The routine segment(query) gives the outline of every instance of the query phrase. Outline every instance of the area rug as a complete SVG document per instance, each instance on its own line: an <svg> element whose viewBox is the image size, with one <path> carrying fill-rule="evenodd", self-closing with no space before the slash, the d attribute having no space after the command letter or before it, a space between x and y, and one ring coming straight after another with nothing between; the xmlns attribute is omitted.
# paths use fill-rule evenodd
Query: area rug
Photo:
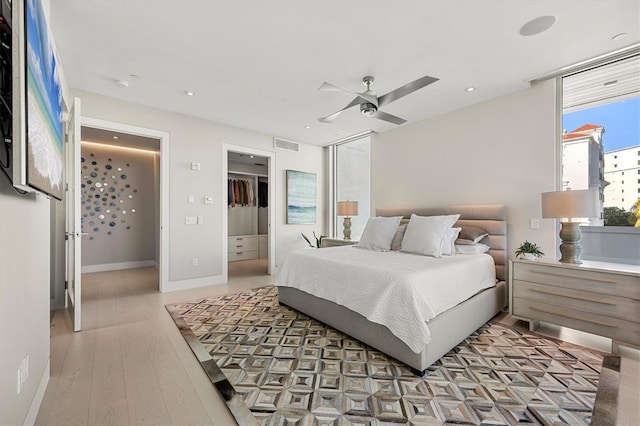
<svg viewBox="0 0 640 426"><path fill-rule="evenodd" d="M429 368L422 377L416 375L404 364L299 312L278 303L277 287L264 287L246 292L214 297L191 302L167 305L167 309L211 380L221 393L239 424L287 425L478 424L614 424L617 410L617 356L606 360L603 353L491 322L483 326ZM608 368L612 371L606 381L608 389L598 389L600 373ZM596 410L596 393L602 401Z"/></svg>

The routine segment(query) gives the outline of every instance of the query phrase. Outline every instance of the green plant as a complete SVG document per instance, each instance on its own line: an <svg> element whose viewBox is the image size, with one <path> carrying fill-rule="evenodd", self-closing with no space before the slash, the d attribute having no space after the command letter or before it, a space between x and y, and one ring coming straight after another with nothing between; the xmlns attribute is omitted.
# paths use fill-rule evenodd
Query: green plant
<svg viewBox="0 0 640 426"><path fill-rule="evenodd" d="M523 243L516 249L515 254L518 258L524 254L531 254L538 258L544 255L540 248L537 244L529 242L525 240L525 242Z"/></svg>
<svg viewBox="0 0 640 426"><path fill-rule="evenodd" d="M321 248L322 240L326 236L317 236L315 232L316 231L313 231L313 235L315 239L315 245L311 243L310 239L303 233L301 233L302 236L307 243L308 243L309 247L314 248Z"/></svg>

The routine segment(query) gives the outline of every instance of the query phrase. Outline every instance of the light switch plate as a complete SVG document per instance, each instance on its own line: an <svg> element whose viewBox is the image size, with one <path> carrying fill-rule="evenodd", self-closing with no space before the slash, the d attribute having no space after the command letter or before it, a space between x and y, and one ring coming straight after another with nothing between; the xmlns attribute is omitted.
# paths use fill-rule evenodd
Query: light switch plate
<svg viewBox="0 0 640 426"><path fill-rule="evenodd" d="M530 228L533 229L539 229L540 225L540 223L539 219L532 219L534 218L530 219Z"/></svg>
<svg viewBox="0 0 640 426"><path fill-rule="evenodd" d="M213 204L214 200L213 202L213 197L207 196L205 196L204 199L204 203L207 204Z"/></svg>
<svg viewBox="0 0 640 426"><path fill-rule="evenodd" d="M200 163L195 162L191 162L191 170L198 171L201 169Z"/></svg>

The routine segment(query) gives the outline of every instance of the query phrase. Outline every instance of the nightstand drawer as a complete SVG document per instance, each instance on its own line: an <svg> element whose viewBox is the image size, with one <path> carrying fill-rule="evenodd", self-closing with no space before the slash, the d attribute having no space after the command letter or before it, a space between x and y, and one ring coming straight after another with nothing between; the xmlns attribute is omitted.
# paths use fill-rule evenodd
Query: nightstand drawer
<svg viewBox="0 0 640 426"><path fill-rule="evenodd" d="M558 287L605 294L614 294L619 297L624 297L636 299L640 299L640 284L637 276L617 274L573 267L563 267L549 266L533 262L519 262L513 272L513 280L551 285Z"/></svg>
<svg viewBox="0 0 640 426"><path fill-rule="evenodd" d="M632 322L636 322L640 328L640 301L635 299L623 298L615 296L568 288L534 283L524 281L514 280L513 295L516 298L529 300L560 307L565 307L588 313L626 320Z"/></svg>
<svg viewBox="0 0 640 426"><path fill-rule="evenodd" d="M514 297L514 310L512 314L526 318L530 318L595 334L621 341L630 343L636 346L640 345L640 327L636 323L599 315L591 314L564 307L560 307L546 303L542 303L521 299Z"/></svg>

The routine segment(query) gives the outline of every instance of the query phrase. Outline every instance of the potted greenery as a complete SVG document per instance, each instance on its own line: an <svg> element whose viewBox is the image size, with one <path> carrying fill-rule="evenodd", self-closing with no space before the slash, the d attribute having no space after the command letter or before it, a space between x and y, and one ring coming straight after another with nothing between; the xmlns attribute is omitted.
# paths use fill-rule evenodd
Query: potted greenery
<svg viewBox="0 0 640 426"><path fill-rule="evenodd" d="M538 258L544 255L540 248L537 244L529 242L525 240L525 242L518 247L515 252L516 257L522 257L528 260L534 261Z"/></svg>
<svg viewBox="0 0 640 426"><path fill-rule="evenodd" d="M317 236L315 232L316 231L313 231L313 235L315 239L315 245L311 243L310 239L303 233L301 233L301 234L304 239L308 244L310 248L321 248L322 240L326 236Z"/></svg>

